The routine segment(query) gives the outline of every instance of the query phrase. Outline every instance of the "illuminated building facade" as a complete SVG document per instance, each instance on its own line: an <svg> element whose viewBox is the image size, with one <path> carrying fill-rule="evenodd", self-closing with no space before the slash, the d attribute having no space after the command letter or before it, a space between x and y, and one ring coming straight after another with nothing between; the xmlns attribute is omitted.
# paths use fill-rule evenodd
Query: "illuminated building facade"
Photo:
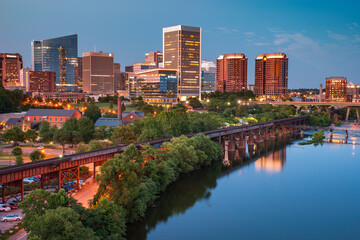
<svg viewBox="0 0 360 240"><path fill-rule="evenodd" d="M216 90L222 92L232 92L247 91L247 62L248 60L243 53L234 53L232 54L224 54L219 56L217 60L216 79Z"/></svg>
<svg viewBox="0 0 360 240"><path fill-rule="evenodd" d="M33 70L40 71L50 71L56 73L56 80L57 90L61 91L62 90L71 91L75 91L75 66L77 61L78 53L78 39L77 34L56 38L38 41L32 41L32 66Z"/></svg>
<svg viewBox="0 0 360 240"><path fill-rule="evenodd" d="M111 94L114 93L114 56L112 53L92 52L83 53L83 91L90 93L107 93Z"/></svg>
<svg viewBox="0 0 360 240"><path fill-rule="evenodd" d="M157 105L161 105L165 107L170 104L177 103L177 84L178 80L177 75L177 71L169 69L153 69L155 70L150 70L132 74L129 74L129 97L137 97L141 96L146 103Z"/></svg>
<svg viewBox="0 0 360 240"><path fill-rule="evenodd" d="M360 97L359 92L360 88L359 84L355 84L351 82L348 84L347 85L347 91L346 89L347 97L347 102L358 102L360 101Z"/></svg>
<svg viewBox="0 0 360 240"><path fill-rule="evenodd" d="M178 72L178 97L181 101L185 101L187 97L201 97L201 65L200 67L201 59L201 28L178 25L178 26L163 28L163 53L164 69L176 69Z"/></svg>
<svg viewBox="0 0 360 240"><path fill-rule="evenodd" d="M76 87L76 91L78 91L78 92L83 90L83 86L82 69L82 57L78 57L75 66L74 71L75 69L75 78L74 83Z"/></svg>
<svg viewBox="0 0 360 240"><path fill-rule="evenodd" d="M29 73L31 70L31 68L24 68L20 70L20 81L22 86L24 86L26 92L30 91L29 90L29 82L30 84L29 77Z"/></svg>
<svg viewBox="0 0 360 240"><path fill-rule="evenodd" d="M154 62L142 62L138 63L134 63L133 68L133 72L136 73L143 71L149 70L152 69L156 69L157 67L156 63Z"/></svg>
<svg viewBox="0 0 360 240"><path fill-rule="evenodd" d="M20 71L23 67L23 64L22 57L19 53L0 53L0 81L6 89L6 87L10 87L23 86L21 85L20 76Z"/></svg>
<svg viewBox="0 0 360 240"><path fill-rule="evenodd" d="M201 72L202 76L201 81L201 92L209 92L216 91L216 67L214 61L202 61L201 64Z"/></svg>
<svg viewBox="0 0 360 240"><path fill-rule="evenodd" d="M330 102L346 102L347 100L347 79L344 77L328 77L330 78L326 78L326 86L325 101Z"/></svg>
<svg viewBox="0 0 360 240"><path fill-rule="evenodd" d="M114 63L114 89L115 91L120 90L121 90L121 67L120 63Z"/></svg>
<svg viewBox="0 0 360 240"><path fill-rule="evenodd" d="M283 53L271 53L269 54L261 54L256 58L255 63L255 94L258 98L273 99L278 99L287 95L288 83L288 60L287 56Z"/></svg>
<svg viewBox="0 0 360 240"><path fill-rule="evenodd" d="M133 72L133 66L125 66L125 72Z"/></svg>
<svg viewBox="0 0 360 240"><path fill-rule="evenodd" d="M56 73L54 72L34 71L30 71L28 72L29 78L29 91L32 92L55 92L56 88Z"/></svg>
<svg viewBox="0 0 360 240"><path fill-rule="evenodd" d="M32 67L31 65L32 71L42 71L42 48L41 41L34 41L34 39L31 43L32 62Z"/></svg>
<svg viewBox="0 0 360 240"><path fill-rule="evenodd" d="M155 51L155 52L146 53L145 56L145 62L151 62L155 63L157 69L158 68L160 67L161 63L163 63L163 53L159 51Z"/></svg>

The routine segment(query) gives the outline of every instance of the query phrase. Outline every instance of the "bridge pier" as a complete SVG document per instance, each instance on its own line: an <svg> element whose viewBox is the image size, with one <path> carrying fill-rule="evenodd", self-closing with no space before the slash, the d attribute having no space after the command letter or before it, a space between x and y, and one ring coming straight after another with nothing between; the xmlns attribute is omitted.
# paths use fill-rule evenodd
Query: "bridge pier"
<svg viewBox="0 0 360 240"><path fill-rule="evenodd" d="M304 130L302 128L300 131L301 138L305 137L304 136Z"/></svg>
<svg viewBox="0 0 360 240"><path fill-rule="evenodd" d="M330 139L334 138L333 137L333 129L330 129Z"/></svg>
<svg viewBox="0 0 360 240"><path fill-rule="evenodd" d="M238 142L238 147L239 149L243 149L246 148L246 141L243 137L239 139Z"/></svg>
<svg viewBox="0 0 360 240"><path fill-rule="evenodd" d="M229 140L228 143L228 151L235 151L236 143L235 145L235 140Z"/></svg>
<svg viewBox="0 0 360 240"><path fill-rule="evenodd" d="M264 141L262 136L263 135L259 133L259 134L256 135L256 140L254 140L258 143L263 142Z"/></svg>
<svg viewBox="0 0 360 240"><path fill-rule="evenodd" d="M225 141L225 149L223 163L224 165L228 165L230 164L229 157L229 141Z"/></svg>
<svg viewBox="0 0 360 240"><path fill-rule="evenodd" d="M345 138L348 139L348 132L349 131L345 130Z"/></svg>
<svg viewBox="0 0 360 240"><path fill-rule="evenodd" d="M269 139L270 141L270 133L267 131L265 131L264 136L264 140L268 141Z"/></svg>
<svg viewBox="0 0 360 240"><path fill-rule="evenodd" d="M357 122L359 125L360 122L359 109L360 108L355 108L357 117Z"/></svg>
<svg viewBox="0 0 360 240"><path fill-rule="evenodd" d="M248 145L254 145L254 136L253 135L249 135L248 138L248 142L247 140Z"/></svg>
<svg viewBox="0 0 360 240"><path fill-rule="evenodd" d="M352 107L347 107L347 111L345 121L348 122L350 112L351 108Z"/></svg>

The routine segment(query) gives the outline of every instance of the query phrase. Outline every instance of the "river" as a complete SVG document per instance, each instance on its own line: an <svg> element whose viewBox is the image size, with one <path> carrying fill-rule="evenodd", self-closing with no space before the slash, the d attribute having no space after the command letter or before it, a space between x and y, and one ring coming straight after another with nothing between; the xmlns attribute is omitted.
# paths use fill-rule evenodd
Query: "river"
<svg viewBox="0 0 360 240"><path fill-rule="evenodd" d="M220 164L183 175L180 180L170 186L146 213L146 217L141 221L128 226L127 239L131 240L194 239L335 239L360 239L360 150L360 136L351 133L347 144L333 143L341 140L345 141L343 132L334 132L333 142L317 146L311 145L302 146L297 144L303 140L292 138L286 138L261 144L250 150L253 154L237 152L233 157L232 166L224 168Z"/></svg>

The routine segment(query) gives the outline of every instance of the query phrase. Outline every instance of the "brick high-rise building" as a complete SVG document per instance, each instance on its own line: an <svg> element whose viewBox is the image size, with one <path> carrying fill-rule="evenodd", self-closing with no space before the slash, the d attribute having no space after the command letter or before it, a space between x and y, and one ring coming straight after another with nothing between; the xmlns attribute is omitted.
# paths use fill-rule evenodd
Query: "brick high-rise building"
<svg viewBox="0 0 360 240"><path fill-rule="evenodd" d="M83 91L90 93L110 93L108 94L114 93L114 56L112 53L92 52L83 53Z"/></svg>
<svg viewBox="0 0 360 240"><path fill-rule="evenodd" d="M18 53L0 53L0 84L2 81L2 83L5 88L8 87L21 86L20 75L20 71L23 67L23 65L22 56Z"/></svg>
<svg viewBox="0 0 360 240"><path fill-rule="evenodd" d="M222 92L232 92L247 91L247 59L243 53L234 53L232 54L224 54L219 56L217 60L216 79L216 90Z"/></svg>
<svg viewBox="0 0 360 240"><path fill-rule="evenodd" d="M187 97L201 97L201 28L178 25L178 26L163 28L163 61L165 69L176 69L178 72L178 97L181 101L185 101Z"/></svg>
<svg viewBox="0 0 360 240"><path fill-rule="evenodd" d="M155 51L157 52L153 52L147 53L145 55L145 62L153 62L155 63L157 68L159 67L162 62L163 64L163 53L159 51Z"/></svg>
<svg viewBox="0 0 360 240"><path fill-rule="evenodd" d="M82 68L82 57L78 57L75 66L74 71L75 69L75 77L74 82L76 90L77 91L83 91L83 85Z"/></svg>
<svg viewBox="0 0 360 240"><path fill-rule="evenodd" d="M114 89L115 91L120 90L121 90L121 67L120 63L114 63Z"/></svg>
<svg viewBox="0 0 360 240"><path fill-rule="evenodd" d="M346 102L347 100L347 79L344 77L328 77L330 78L326 78L326 87L325 100L328 102Z"/></svg>
<svg viewBox="0 0 360 240"><path fill-rule="evenodd" d="M34 92L55 92L56 88L56 73L54 72L34 71L30 71L28 72L29 78L29 91Z"/></svg>
<svg viewBox="0 0 360 240"><path fill-rule="evenodd" d="M288 84L288 60L287 56L283 53L272 53L268 54L261 54L256 58L255 63L255 95L260 98L273 99L277 99L283 97L287 94Z"/></svg>

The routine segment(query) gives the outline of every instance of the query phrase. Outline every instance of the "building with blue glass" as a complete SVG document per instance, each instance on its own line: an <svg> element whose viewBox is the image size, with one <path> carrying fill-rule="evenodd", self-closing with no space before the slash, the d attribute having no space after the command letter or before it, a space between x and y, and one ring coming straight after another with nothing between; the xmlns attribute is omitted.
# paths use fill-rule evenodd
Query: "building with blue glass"
<svg viewBox="0 0 360 240"><path fill-rule="evenodd" d="M78 53L78 38L77 34L56 38L38 41L33 40L31 44L32 52L32 69L35 71L50 71L56 73L56 85L57 91L74 91L76 86L75 85L75 66L77 61Z"/></svg>
<svg viewBox="0 0 360 240"><path fill-rule="evenodd" d="M178 81L177 70L167 69L154 69L152 70L144 71L137 73L129 73L129 83L128 88L130 97L137 97L141 96L145 102L149 104L156 105L160 105L164 107L168 107L173 104L177 103L177 93Z"/></svg>

